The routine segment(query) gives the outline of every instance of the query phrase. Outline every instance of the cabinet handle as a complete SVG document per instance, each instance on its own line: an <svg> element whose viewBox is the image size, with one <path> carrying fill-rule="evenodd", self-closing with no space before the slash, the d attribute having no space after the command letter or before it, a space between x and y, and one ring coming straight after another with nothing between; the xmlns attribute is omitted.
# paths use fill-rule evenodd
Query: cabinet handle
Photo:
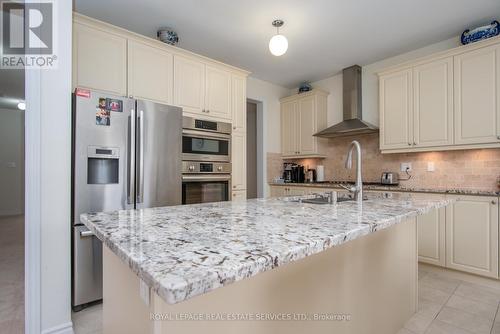
<svg viewBox="0 0 500 334"><path fill-rule="evenodd" d="M207 109L206 112L209 113L211 111Z"/></svg>
<svg viewBox="0 0 500 334"><path fill-rule="evenodd" d="M492 199L491 204L496 205L497 203L494 199L493 201Z"/></svg>
<svg viewBox="0 0 500 334"><path fill-rule="evenodd" d="M413 145L417 145L417 143L415 142L413 142Z"/></svg>
<svg viewBox="0 0 500 334"><path fill-rule="evenodd" d="M412 145L411 142L408 142L408 145L411 146Z"/></svg>
<svg viewBox="0 0 500 334"><path fill-rule="evenodd" d="M498 138L496 139L499 139L500 141L500 135L496 137Z"/></svg>

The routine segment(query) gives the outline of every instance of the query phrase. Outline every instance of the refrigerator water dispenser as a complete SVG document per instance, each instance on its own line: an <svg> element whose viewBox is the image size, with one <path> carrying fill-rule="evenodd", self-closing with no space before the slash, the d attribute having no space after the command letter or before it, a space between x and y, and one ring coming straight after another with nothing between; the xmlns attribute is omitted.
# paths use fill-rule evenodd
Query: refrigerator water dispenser
<svg viewBox="0 0 500 334"><path fill-rule="evenodd" d="M119 184L119 148L96 147L92 146L88 148L87 169L87 184Z"/></svg>

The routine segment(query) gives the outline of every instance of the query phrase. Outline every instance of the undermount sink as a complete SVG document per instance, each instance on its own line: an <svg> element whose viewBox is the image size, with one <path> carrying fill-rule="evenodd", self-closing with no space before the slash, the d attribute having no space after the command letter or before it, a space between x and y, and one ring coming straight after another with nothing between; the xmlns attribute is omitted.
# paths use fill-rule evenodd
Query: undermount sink
<svg viewBox="0 0 500 334"><path fill-rule="evenodd" d="M327 197L317 197L315 198L302 198L293 200L293 202L305 203L310 204L321 204L319 205L328 204L333 204L335 203L331 203ZM337 198L336 203L338 203L350 201L355 201L352 197L348 196L342 196ZM364 201L368 199L367 197L364 197L363 200Z"/></svg>

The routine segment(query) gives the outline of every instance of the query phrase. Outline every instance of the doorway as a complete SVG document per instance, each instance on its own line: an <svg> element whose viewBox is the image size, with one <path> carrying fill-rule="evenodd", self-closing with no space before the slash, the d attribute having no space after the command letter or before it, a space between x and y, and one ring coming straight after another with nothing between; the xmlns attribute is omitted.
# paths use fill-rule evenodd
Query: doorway
<svg viewBox="0 0 500 334"><path fill-rule="evenodd" d="M257 140L257 103L249 101L247 101L246 115L247 129L247 169L247 199L258 198L258 190L257 168L258 170L257 161L257 149L258 145Z"/></svg>
<svg viewBox="0 0 500 334"><path fill-rule="evenodd" d="M19 333L24 333L24 270L25 266L24 255L25 238L24 213L24 111L25 107L24 70L18 69L2 69L0 73L0 324L2 332L14 334Z"/></svg>

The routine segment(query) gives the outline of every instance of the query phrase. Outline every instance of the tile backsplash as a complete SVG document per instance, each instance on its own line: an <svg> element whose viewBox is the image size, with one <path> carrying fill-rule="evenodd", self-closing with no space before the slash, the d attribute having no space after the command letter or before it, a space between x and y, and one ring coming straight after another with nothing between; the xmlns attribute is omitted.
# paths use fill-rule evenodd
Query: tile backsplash
<svg viewBox="0 0 500 334"><path fill-rule="evenodd" d="M470 189L492 191L498 191L497 180L500 175L500 149L483 149L414 153L388 154L381 154L379 148L379 140L378 133L357 138L361 144L363 161L363 181L379 181L381 173L385 171L399 172L401 179L408 177L405 173L400 171L400 163L407 162L412 163L411 179L399 183L404 186L437 189ZM343 167L348 147L353 137L330 138L326 159L304 159L288 160L313 168L317 165L325 165L325 180L355 180L355 168L347 170ZM280 176L283 162L279 153L267 153L267 169L268 181L272 181L275 177ZM429 161L434 164L434 172L427 171Z"/></svg>

